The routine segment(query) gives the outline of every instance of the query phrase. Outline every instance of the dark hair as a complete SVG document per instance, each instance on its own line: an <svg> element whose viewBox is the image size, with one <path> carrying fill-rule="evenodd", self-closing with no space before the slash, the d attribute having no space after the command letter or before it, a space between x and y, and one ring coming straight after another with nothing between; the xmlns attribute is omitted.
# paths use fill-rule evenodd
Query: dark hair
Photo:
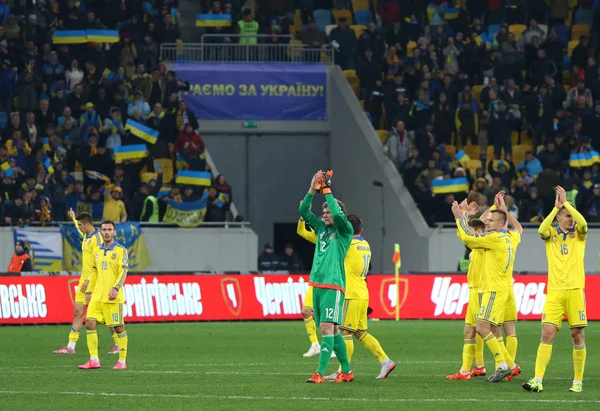
<svg viewBox="0 0 600 411"><path fill-rule="evenodd" d="M501 210L495 209L496 210L491 210L491 213L498 213L501 217L502 222L504 222L504 224L507 220L507 216L506 212L505 212Z"/></svg>
<svg viewBox="0 0 600 411"><path fill-rule="evenodd" d="M77 221L81 221L82 223L93 224L93 219L90 213L84 212L82 213L80 213L76 218Z"/></svg>
<svg viewBox="0 0 600 411"><path fill-rule="evenodd" d="M350 223L352 226L354 231L354 235L356 235L360 234L360 233L363 228L363 223L359 216L353 215L348 215L347 218Z"/></svg>
<svg viewBox="0 0 600 411"><path fill-rule="evenodd" d="M346 209L344 203L341 201L336 199L337 203L344 215L346 215ZM324 210L328 205L327 206L327 202L324 202L322 205L322 209Z"/></svg>
<svg viewBox="0 0 600 411"><path fill-rule="evenodd" d="M476 230L481 229L485 229L485 223L481 220L477 218L474 218L469 221L468 225Z"/></svg>
<svg viewBox="0 0 600 411"><path fill-rule="evenodd" d="M101 227L105 224L109 224L113 226L113 229L117 230L116 229L116 225L114 221L107 219L103 219L101 223Z"/></svg>

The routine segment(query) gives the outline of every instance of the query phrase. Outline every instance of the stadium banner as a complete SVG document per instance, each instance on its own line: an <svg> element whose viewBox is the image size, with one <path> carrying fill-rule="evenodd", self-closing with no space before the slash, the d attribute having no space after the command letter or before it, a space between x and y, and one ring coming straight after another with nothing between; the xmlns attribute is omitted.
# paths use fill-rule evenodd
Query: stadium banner
<svg viewBox="0 0 600 411"><path fill-rule="evenodd" d="M126 303L124 313L127 322L136 322L300 319L305 294L308 287L308 275L156 275L129 275L124 287ZM468 301L468 288L465 275L452 275L408 275L400 277L399 293L392 275L373 275L368 278L371 313L370 318L391 319L395 318L395 304L400 303L400 319L464 319ZM46 324L71 322L78 277L60 276L33 276L29 277L0 277L0 324ZM518 276L515 277L514 288L520 320L540 320L545 299L547 277L543 275ZM589 297L587 303L587 315L589 320L600 320L600 301ZM587 275L587 289L598 289L600 285L600 275Z"/></svg>
<svg viewBox="0 0 600 411"><path fill-rule="evenodd" d="M323 121L327 119L326 110L326 86L327 80L326 65L294 64L253 64L239 63L233 64L175 63L175 70L177 78L190 83L190 91L181 92L181 98L187 102L188 107L200 120L264 120L269 121L296 120ZM245 52L246 48L239 51Z"/></svg>
<svg viewBox="0 0 600 411"><path fill-rule="evenodd" d="M145 238L141 227L139 223L118 223L116 226L116 241L125 247L128 252L129 264L130 270L141 270L152 264L145 241ZM82 239L74 225L60 225L59 240L62 234L62 245L64 251L63 264L65 271L77 271L81 270L81 247Z"/></svg>
<svg viewBox="0 0 600 411"><path fill-rule="evenodd" d="M23 241L29 249L29 253L32 258L34 271L49 272L59 272L63 270L63 250L61 244L61 235L57 232L39 230L27 228L28 229L15 228L14 233L14 237L15 241Z"/></svg>

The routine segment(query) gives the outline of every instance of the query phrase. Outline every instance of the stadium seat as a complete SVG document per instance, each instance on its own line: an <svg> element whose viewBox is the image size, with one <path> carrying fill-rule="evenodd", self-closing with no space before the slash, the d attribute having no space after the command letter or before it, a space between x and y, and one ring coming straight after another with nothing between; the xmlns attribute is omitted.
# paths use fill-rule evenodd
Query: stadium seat
<svg viewBox="0 0 600 411"><path fill-rule="evenodd" d="M568 42L568 56L571 56L574 49L579 43L579 40L572 40Z"/></svg>
<svg viewBox="0 0 600 411"><path fill-rule="evenodd" d="M374 21L373 15L371 11L367 10L362 10L358 11L355 11L354 16L357 25L363 25L367 26L370 23Z"/></svg>
<svg viewBox="0 0 600 411"><path fill-rule="evenodd" d="M445 146L445 150L448 155L452 158L454 159L455 153L456 155L457 150L456 146L448 144L448 145Z"/></svg>
<svg viewBox="0 0 600 411"><path fill-rule="evenodd" d="M472 159L479 159L481 154L481 150L479 145L468 145L465 147L463 147L463 149L468 156Z"/></svg>
<svg viewBox="0 0 600 411"><path fill-rule="evenodd" d="M501 25L497 24L490 24L488 28L488 35L490 38L494 38L495 35L500 32Z"/></svg>
<svg viewBox="0 0 600 411"><path fill-rule="evenodd" d="M513 33L515 37L515 38L518 42L523 31L527 28L525 25L519 24L514 24L509 26L509 32Z"/></svg>
<svg viewBox="0 0 600 411"><path fill-rule="evenodd" d="M481 160L474 159L470 159L467 164L467 168L469 169L472 174L476 174L475 173L477 169L482 167L482 163Z"/></svg>
<svg viewBox="0 0 600 411"><path fill-rule="evenodd" d="M378 137L382 144L385 144L387 137L389 133L387 130L377 130L376 132L378 136Z"/></svg>
<svg viewBox="0 0 600 411"><path fill-rule="evenodd" d="M163 184L169 184L173 179L174 174L174 170L173 161L170 159L157 159L155 160L162 169L163 173Z"/></svg>
<svg viewBox="0 0 600 411"><path fill-rule="evenodd" d="M7 126L8 122L8 116L6 112L0 112L0 129L4 129Z"/></svg>
<svg viewBox="0 0 600 411"><path fill-rule="evenodd" d="M559 24L561 25L555 25L550 28L554 30L555 30L559 39L565 44L567 44L570 38L570 27L564 24Z"/></svg>
<svg viewBox="0 0 600 411"><path fill-rule="evenodd" d="M357 75L356 70L344 70L343 72L346 79L353 78L358 78Z"/></svg>
<svg viewBox="0 0 600 411"><path fill-rule="evenodd" d="M488 145L486 151L486 158L488 159L492 159L494 156L494 146L492 145Z"/></svg>
<svg viewBox="0 0 600 411"><path fill-rule="evenodd" d="M579 41L581 36L585 36L589 37L591 28L591 26L586 24L577 24L571 27L571 40L575 40Z"/></svg>
<svg viewBox="0 0 600 411"><path fill-rule="evenodd" d="M333 14L335 23L338 23L339 19L343 17L347 18L347 23L350 25L354 24L353 23L353 17L351 11L347 10L333 10Z"/></svg>
<svg viewBox="0 0 600 411"><path fill-rule="evenodd" d="M363 25L352 25L351 28L355 33L357 38L359 38L366 29L367 27Z"/></svg>
<svg viewBox="0 0 600 411"><path fill-rule="evenodd" d="M580 8L575 11L574 20L574 24L577 25L585 24L590 26L593 25L594 19L594 11Z"/></svg>
<svg viewBox="0 0 600 411"><path fill-rule="evenodd" d="M141 181L146 184L150 182L150 180L157 179L157 173L145 172L143 172L141 177Z"/></svg>
<svg viewBox="0 0 600 411"><path fill-rule="evenodd" d="M481 85L474 85L471 89L473 95L478 103L480 103L480 97L482 92L483 86Z"/></svg>
<svg viewBox="0 0 600 411"><path fill-rule="evenodd" d="M512 146L514 146L518 145L519 138L519 134L517 131L513 131L511 135L511 142Z"/></svg>
<svg viewBox="0 0 600 411"><path fill-rule="evenodd" d="M329 36L331 31L336 27L337 27L337 24L330 24L326 26L325 31L326 35Z"/></svg>
<svg viewBox="0 0 600 411"><path fill-rule="evenodd" d="M352 0L352 8L356 13L356 11L369 10L369 0ZM376 4L375 7L376 9Z"/></svg>
<svg viewBox="0 0 600 411"><path fill-rule="evenodd" d="M532 150L532 146L523 144L519 145L516 145L512 147L513 155L514 156L518 154L523 156L524 157L527 151Z"/></svg>
<svg viewBox="0 0 600 411"><path fill-rule="evenodd" d="M417 43L413 41L409 41L407 44L407 56L410 57L414 56L414 51L417 46Z"/></svg>
<svg viewBox="0 0 600 411"><path fill-rule="evenodd" d="M321 31L325 31L326 26L332 22L332 15L330 10L317 9L313 11L313 18L316 25L318 26Z"/></svg>
<svg viewBox="0 0 600 411"><path fill-rule="evenodd" d="M289 44L288 51L288 56L292 62L303 62L304 60L304 55L303 51L301 47L303 43L301 41L297 40L291 40ZM293 48L294 44L297 47Z"/></svg>

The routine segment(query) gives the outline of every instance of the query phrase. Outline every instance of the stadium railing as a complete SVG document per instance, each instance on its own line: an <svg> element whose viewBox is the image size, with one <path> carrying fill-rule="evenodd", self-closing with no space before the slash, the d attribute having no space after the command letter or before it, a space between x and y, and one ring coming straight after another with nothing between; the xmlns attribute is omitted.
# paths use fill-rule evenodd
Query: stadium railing
<svg viewBox="0 0 600 411"><path fill-rule="evenodd" d="M251 224L250 222L229 222L204 222L196 228L250 228ZM142 228L146 227L159 228L177 228L181 226L171 223L159 222L155 223L151 222L128 221L125 223L139 223ZM13 226L11 227L20 228L33 227L37 228L44 227L48 228L57 227L64 224L69 225L74 223L71 221L62 221L56 222L54 221L47 223L43 226L38 222L33 222L25 226ZM10 227L7 225L2 225L5 227Z"/></svg>
<svg viewBox="0 0 600 411"><path fill-rule="evenodd" d="M163 43L160 47L160 61L192 62L235 63L288 63L292 62L311 63L318 63L332 65L334 60L333 49L328 45L324 45L320 48L311 48L293 39L290 35L277 36L269 35L257 35L257 44L239 44L238 41L242 35L203 34L200 43ZM287 40L284 44L273 42L277 40Z"/></svg>

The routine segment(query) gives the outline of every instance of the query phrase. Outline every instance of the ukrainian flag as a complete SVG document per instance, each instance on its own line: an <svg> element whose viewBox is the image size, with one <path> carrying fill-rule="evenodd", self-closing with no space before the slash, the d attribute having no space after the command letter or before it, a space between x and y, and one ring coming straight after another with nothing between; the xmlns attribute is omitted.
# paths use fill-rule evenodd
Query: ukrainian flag
<svg viewBox="0 0 600 411"><path fill-rule="evenodd" d="M585 167L587 163L586 160L586 155L583 153L572 153L570 156L570 163L571 167L579 168L584 167Z"/></svg>
<svg viewBox="0 0 600 411"><path fill-rule="evenodd" d="M140 123L132 120L128 119L125 126L125 130L129 130L132 134L142 139L151 144L155 144L159 136L159 132Z"/></svg>
<svg viewBox="0 0 600 411"><path fill-rule="evenodd" d="M171 187L169 186L162 185L157 195L157 198L162 198L168 196L169 193L171 189Z"/></svg>
<svg viewBox="0 0 600 411"><path fill-rule="evenodd" d="M434 194L443 194L459 192L468 192L468 182L465 176L459 178L449 179L443 180L441 179L432 181L432 190Z"/></svg>
<svg viewBox="0 0 600 411"><path fill-rule="evenodd" d="M131 145L116 147L113 150L115 161L120 162L126 160L130 160L144 158L147 156L147 148L145 144L140 144L136 145Z"/></svg>
<svg viewBox="0 0 600 411"><path fill-rule="evenodd" d="M49 174L53 174L55 170L52 164L48 158L46 158L44 162L44 167Z"/></svg>
<svg viewBox="0 0 600 411"><path fill-rule="evenodd" d="M177 152L176 159L176 169L179 170L184 170L188 168L188 164L187 163L182 156L178 153Z"/></svg>
<svg viewBox="0 0 600 411"><path fill-rule="evenodd" d="M87 40L86 30L59 30L54 33L53 40L53 44L80 44L85 43L89 40Z"/></svg>
<svg viewBox="0 0 600 411"><path fill-rule="evenodd" d="M8 177L13 175L14 173L14 172L7 161L6 161L0 165L0 167L2 170L4 174L4 177Z"/></svg>
<svg viewBox="0 0 600 411"><path fill-rule="evenodd" d="M445 20L453 20L459 18L459 14L460 10L457 8L452 8L446 7L444 11L444 16Z"/></svg>
<svg viewBox="0 0 600 411"><path fill-rule="evenodd" d="M220 193L218 197L217 196L218 201L216 204L217 207L222 208L228 200L228 195L223 193Z"/></svg>
<svg viewBox="0 0 600 411"><path fill-rule="evenodd" d="M231 26L231 14L196 14L196 27L226 27Z"/></svg>
<svg viewBox="0 0 600 411"><path fill-rule="evenodd" d="M470 157L466 154L464 150L460 150L455 154L455 158L461 165L465 167L467 166L469 161L470 161Z"/></svg>
<svg viewBox="0 0 600 411"><path fill-rule="evenodd" d="M116 43L120 40L119 36L119 32L116 30L86 30L87 40L88 42L103 43Z"/></svg>
<svg viewBox="0 0 600 411"><path fill-rule="evenodd" d="M177 173L176 184L187 185L210 186L212 174L209 172L194 171L184 170L179 170Z"/></svg>
<svg viewBox="0 0 600 411"><path fill-rule="evenodd" d="M593 166L593 164L600 162L600 155L598 152L598 151L593 150L589 152L590 162L590 166Z"/></svg>
<svg viewBox="0 0 600 411"><path fill-rule="evenodd" d="M89 178L93 180L100 181L110 182L110 178L96 171L90 170L86 170L85 173Z"/></svg>
<svg viewBox="0 0 600 411"><path fill-rule="evenodd" d="M48 137L44 137L43 140L43 147L44 151L48 152L51 151L49 142L49 138Z"/></svg>

